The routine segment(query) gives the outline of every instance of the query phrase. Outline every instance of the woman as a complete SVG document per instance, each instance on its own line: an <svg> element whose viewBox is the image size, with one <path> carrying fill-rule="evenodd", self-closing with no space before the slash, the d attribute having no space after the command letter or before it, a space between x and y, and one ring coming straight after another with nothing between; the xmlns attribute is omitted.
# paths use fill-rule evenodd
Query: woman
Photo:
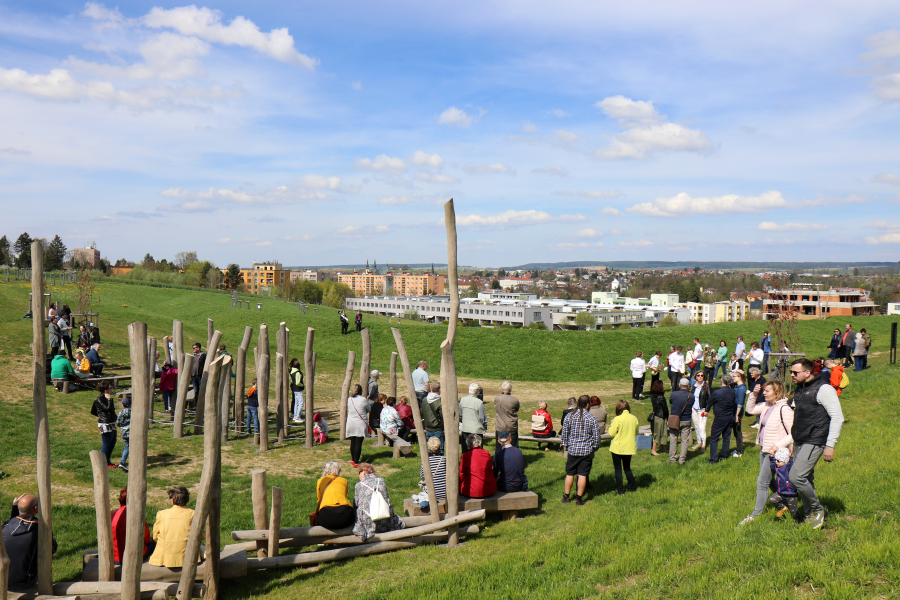
<svg viewBox="0 0 900 600"><path fill-rule="evenodd" d="M175 386L177 381L178 369L173 367L169 361L165 361L162 367L159 386L162 395L164 406L164 411L169 414L174 414L174 394Z"/></svg>
<svg viewBox="0 0 900 600"><path fill-rule="evenodd" d="M408 434L415 430L415 426L412 408L410 407L408 399L406 396L401 396L396 406L395 407L403 424L407 429L407 441L411 441L412 436Z"/></svg>
<svg viewBox="0 0 900 600"><path fill-rule="evenodd" d="M381 427L380 418L387 396L384 394L378 394L371 403L368 423L372 430L380 429Z"/></svg>
<svg viewBox="0 0 900 600"><path fill-rule="evenodd" d="M378 533L384 533L405 528L405 522L395 514L391 504L386 484L383 478L375 476L373 466L368 463L358 464L359 474L359 482L355 487L356 523L353 528L353 533L364 542L369 538ZM381 494L389 509L390 517L376 521L372 520L369 513L372 496L376 493Z"/></svg>
<svg viewBox="0 0 900 600"><path fill-rule="evenodd" d="M653 420L652 421L652 444L651 455L659 457L658 448L664 445L668 442L668 434L667 421L669 414L667 399L664 393L664 384L658 380L651 385L651 400Z"/></svg>
<svg viewBox="0 0 900 600"><path fill-rule="evenodd" d="M747 393L747 388L744 371L737 370L732 373L735 402L738 409L738 420L734 425L733 432L736 442L736 449L733 453L731 457L738 458L742 457L744 444L741 426L741 419L744 413L744 409Z"/></svg>
<svg viewBox="0 0 900 600"><path fill-rule="evenodd" d="M532 437L539 438L550 438L556 435L556 431L553 429L552 418L550 414L547 410L547 403L541 400L538 404L538 409L532 413ZM538 450L541 450L541 442L538 442ZM543 449L547 451L548 447Z"/></svg>
<svg viewBox="0 0 900 600"><path fill-rule="evenodd" d="M662 355L662 351L656 351L653 357L648 361L647 366L651 373L651 384L656 381L660 381L660 359Z"/></svg>
<svg viewBox="0 0 900 600"><path fill-rule="evenodd" d="M706 408L710 393L710 388L702 371L698 371L694 377L694 383L691 390L692 400L691 419L694 425L696 444L689 449L693 451L698 449L705 450L707 436L706 432L707 418Z"/></svg>
<svg viewBox="0 0 900 600"><path fill-rule="evenodd" d="M574 397L570 397L567 401L567 408L563 412L560 421L560 426L561 430L565 422L566 417L571 413L576 410L577 399Z"/></svg>
<svg viewBox="0 0 900 600"><path fill-rule="evenodd" d="M98 386L98 390L100 394L95 400L92 406L91 414L98 417L98 427L102 442L101 452L106 456L107 467L111 469L117 466L111 462L111 456L116 443L117 435L116 424L117 418L115 401L112 397L110 382L103 381Z"/></svg>
<svg viewBox="0 0 900 600"><path fill-rule="evenodd" d="M125 546L126 532L126 520L127 486L120 491L119 500L120 506L117 510L113 511L111 517L113 540L113 549L114 563L121 564ZM156 543L152 540L149 527L145 520L144 525L144 535L143 558L147 558L155 550Z"/></svg>
<svg viewBox="0 0 900 600"><path fill-rule="evenodd" d="M721 340L716 355L716 363L712 379L716 380L720 367L723 373L723 374L728 372L726 369L728 361L728 349L725 340Z"/></svg>
<svg viewBox="0 0 900 600"><path fill-rule="evenodd" d="M610 453L613 460L617 490L617 494L621 495L625 493L622 474L623 468L629 485L628 491L632 492L636 491L636 482L630 467L632 457L637 451L636 436L638 432L638 419L630 414L630 404L625 400L619 400L616 406L616 416L611 423L609 432L613 439L610 446Z"/></svg>
<svg viewBox="0 0 900 600"><path fill-rule="evenodd" d="M348 480L340 476L341 470L340 464L332 460L324 463L322 476L317 482L317 524L328 529L335 530L353 526L356 516L356 512L347 497L348 491Z"/></svg>
<svg viewBox="0 0 900 600"><path fill-rule="evenodd" d="M173 486L166 491L172 507L158 511L153 530L153 537L157 545L148 562L152 565L170 568L182 568L183 566L187 543L194 514L194 510L186 507L189 500L189 491L183 486Z"/></svg>
<svg viewBox="0 0 900 600"><path fill-rule="evenodd" d="M786 447L790 444L794 413L788 404L783 384L779 381L771 381L762 386L756 385L751 393L746 406L747 414L760 415L760 425L755 442L760 446L760 468L757 484L755 507L751 514L741 521L741 525L749 523L762 514L768 499L770 487L774 492L775 469L770 458L777 448ZM761 392L766 400L762 403L756 403Z"/></svg>
<svg viewBox="0 0 900 600"><path fill-rule="evenodd" d="M855 365L855 371L862 371L864 367L867 356L866 342L862 333L856 333L855 342L852 352Z"/></svg>
<svg viewBox="0 0 900 600"><path fill-rule="evenodd" d="M446 458L441 453L441 440L437 437L428 438L427 446L429 461L429 465L432 477L436 500L446 499ZM420 477L422 493L425 494L425 500L420 503L420 509L428 508L429 504L427 498L427 487L425 483L424 469L420 466Z"/></svg>
<svg viewBox="0 0 900 600"><path fill-rule="evenodd" d="M600 398L595 395L590 397L590 406L589 410L590 414L594 416L598 422L601 435L605 433L607 428L607 422L608 414L606 410L602 405Z"/></svg>
<svg viewBox="0 0 900 600"><path fill-rule="evenodd" d="M75 364L74 369L76 376L81 379L91 378L90 367L90 362L85 358L83 350L77 349L75 352Z"/></svg>
<svg viewBox="0 0 900 600"><path fill-rule="evenodd" d="M305 388L303 374L300 368L300 364L299 359L293 358L289 364L290 369L289 376L291 390L293 395L292 414L292 421L299 422L305 417L304 406L303 392Z"/></svg>
<svg viewBox="0 0 900 600"><path fill-rule="evenodd" d="M472 498L485 498L497 493L497 484L493 469L492 461L490 453L482 448L483 439L481 435L475 434L468 434L466 442L469 450L462 454L459 467L460 494Z"/></svg>
<svg viewBox="0 0 900 600"><path fill-rule="evenodd" d="M369 400L362 395L362 388L360 384L356 384L351 391L347 401L346 437L350 440L351 464L354 468L358 468L361 455L363 440L369 436L370 432L367 420L367 415L370 410Z"/></svg>
<svg viewBox="0 0 900 600"><path fill-rule="evenodd" d="M77 347L85 351L89 350L90 344L90 333L83 324L79 326L79 336L77 342Z"/></svg>
<svg viewBox="0 0 900 600"><path fill-rule="evenodd" d="M400 417L398 412L395 407L397 400L393 397L387 397L385 401L385 405L381 412L380 419L381 429L383 433L400 437L404 439L407 432ZM393 445L392 441L388 439L389 445Z"/></svg>
<svg viewBox="0 0 900 600"><path fill-rule="evenodd" d="M840 329L835 329L834 334L828 347L829 351L828 359L835 359L837 354L838 348L841 344L841 334Z"/></svg>

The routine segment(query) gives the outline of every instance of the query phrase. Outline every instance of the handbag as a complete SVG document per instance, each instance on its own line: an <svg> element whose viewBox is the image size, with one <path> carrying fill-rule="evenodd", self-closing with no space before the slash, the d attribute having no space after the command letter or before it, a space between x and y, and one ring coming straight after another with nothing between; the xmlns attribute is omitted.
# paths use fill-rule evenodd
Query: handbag
<svg viewBox="0 0 900 600"><path fill-rule="evenodd" d="M318 525L317 520L318 512L321 507L321 501L319 501L315 512L309 514L309 522L311 527ZM325 493L330 485L334 482L337 477L335 476L332 480L328 482L323 490L322 495L323 500Z"/></svg>
<svg viewBox="0 0 900 600"><path fill-rule="evenodd" d="M688 400L686 400L685 405L685 411L683 411L681 415L670 414L667 421L667 427L670 429L677 430L680 426L680 422L685 413L687 409L691 406Z"/></svg>
<svg viewBox="0 0 900 600"><path fill-rule="evenodd" d="M647 419L648 423L653 423L654 417L655 416L653 411L651 411L648 416Z"/></svg>

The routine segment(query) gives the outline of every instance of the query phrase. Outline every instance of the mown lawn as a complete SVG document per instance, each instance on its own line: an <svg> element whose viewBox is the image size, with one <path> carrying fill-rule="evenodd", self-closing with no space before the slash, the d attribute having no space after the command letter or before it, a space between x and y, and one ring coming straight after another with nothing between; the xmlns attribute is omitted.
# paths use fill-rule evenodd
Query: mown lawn
<svg viewBox="0 0 900 600"><path fill-rule="evenodd" d="M532 487L542 498L538 513L510 523L489 519L480 534L458 548L428 547L302 569L262 573L224 585L225 598L339 597L359 594L369 598L749 598L891 598L899 596L900 538L897 523L900 443L896 427L900 398L897 366L887 366L886 353L890 318L853 319L854 327L866 326L874 339L870 371L851 374L852 384L841 398L847 419L833 464L820 464L815 481L832 516L821 532L775 519L772 510L745 528L736 524L752 510L759 449L748 443L744 457L709 467L697 453L681 468L642 450L633 463L640 487L637 493L615 496L608 446L604 445L594 462L594 491L585 507L561 504L563 461L561 454L524 448ZM751 322L700 327L606 332L544 332L461 328L457 354L460 376L542 382L628 380L627 363L636 347L648 350L700 336L702 340L758 338L766 324ZM61 546L54 560L55 580L78 579L82 550L96 546L88 450L100 447L95 422L88 412L92 395L86 391L64 396L49 391L54 489L54 529ZM172 317L185 320L186 342L206 339L206 317L213 317L233 351L246 324L258 326L260 313L232 310L227 295L103 283L99 287L103 342L115 363L127 364L126 323L139 319L148 322L152 336L169 334ZM34 490L34 441L28 361L31 322L21 320L29 290L20 284L0 284L0 429L0 468L11 476L0 481L0 502L7 503L18 493ZM252 528L249 470L267 467L269 484L285 488L284 526L302 526L314 505L313 484L325 459L348 460L347 445L335 442L309 452L294 442L260 456L241 438L224 445L222 540L230 540L230 530ZM341 337L334 311L320 307L318 318L277 302L266 302L263 313L272 328L285 319L294 333L293 353L301 354L304 327L316 326L323 402L334 400L348 349L359 349L356 334ZM176 483L196 486L202 454L201 437L172 440L170 428L159 424L151 428L148 519L165 506L164 487ZM391 460L389 450L366 445L364 454L387 479L395 510L416 487L418 460ZM403 333L412 357L424 356L437 366L441 327L404 323ZM392 344L387 323L369 318L375 348L374 367L386 371ZM837 320L800 324L805 348L824 348ZM565 398L550 393L551 411L557 418ZM125 485L126 474L112 471L112 487ZM621 394L609 393L603 399L609 407ZM644 420L646 404L632 411ZM54 296L74 293L60 288Z"/></svg>

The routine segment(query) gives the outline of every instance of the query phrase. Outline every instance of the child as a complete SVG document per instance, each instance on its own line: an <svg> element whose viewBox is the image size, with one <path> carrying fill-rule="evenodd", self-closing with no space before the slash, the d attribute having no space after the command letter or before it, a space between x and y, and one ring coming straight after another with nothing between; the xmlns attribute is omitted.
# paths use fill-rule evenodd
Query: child
<svg viewBox="0 0 900 600"><path fill-rule="evenodd" d="M789 448L780 448L775 454L773 460L776 466L776 486L777 492L770 497L769 501L775 505L778 509L777 516L782 517L788 510L796 520L798 517L798 493L789 480L789 476L792 465Z"/></svg>
<svg viewBox="0 0 900 600"><path fill-rule="evenodd" d="M118 467L128 473L127 461L129 450L130 419L131 417L131 397L126 395L122 401L123 408L118 414L116 423L120 430L122 439L124 443L124 449Z"/></svg>
<svg viewBox="0 0 900 600"><path fill-rule="evenodd" d="M534 411L532 415L532 436L538 438L547 438L554 437L556 433L552 428L552 419L550 414L547 410L547 403L543 401L538 403L538 410ZM540 450L542 442L538 442L538 449ZM547 451L547 447L543 450Z"/></svg>
<svg viewBox="0 0 900 600"><path fill-rule="evenodd" d="M260 434L260 425L258 415L258 401L257 378L252 379L251 386L247 393L247 398L246 431L248 435L252 435L254 431L251 425L255 425L255 432Z"/></svg>
<svg viewBox="0 0 900 600"><path fill-rule="evenodd" d="M729 368L728 372L730 373L740 369L740 364L737 358L737 354L732 354L729 363Z"/></svg>
<svg viewBox="0 0 900 600"><path fill-rule="evenodd" d="M178 369L173 367L169 361L165 361L162 367L159 386L162 396L164 404L164 411L168 414L174 414L174 408L173 395L177 379Z"/></svg>
<svg viewBox="0 0 900 600"><path fill-rule="evenodd" d="M832 360L825 360L825 367L829 372L829 384L835 389L838 396L842 394L843 389L849 385L849 379L845 374L845 368Z"/></svg>
<svg viewBox="0 0 900 600"><path fill-rule="evenodd" d="M320 413L315 413L313 417L314 426L313 430L314 436L314 444L322 444L327 441L328 427L327 423Z"/></svg>

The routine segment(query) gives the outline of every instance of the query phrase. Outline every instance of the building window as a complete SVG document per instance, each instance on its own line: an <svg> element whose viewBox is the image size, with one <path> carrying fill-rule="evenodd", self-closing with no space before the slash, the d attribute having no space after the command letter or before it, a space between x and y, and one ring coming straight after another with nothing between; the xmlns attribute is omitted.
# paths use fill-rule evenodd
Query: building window
<svg viewBox="0 0 900 600"><path fill-rule="evenodd" d="M541 312L535 312L533 315L534 319L541 319Z"/></svg>

